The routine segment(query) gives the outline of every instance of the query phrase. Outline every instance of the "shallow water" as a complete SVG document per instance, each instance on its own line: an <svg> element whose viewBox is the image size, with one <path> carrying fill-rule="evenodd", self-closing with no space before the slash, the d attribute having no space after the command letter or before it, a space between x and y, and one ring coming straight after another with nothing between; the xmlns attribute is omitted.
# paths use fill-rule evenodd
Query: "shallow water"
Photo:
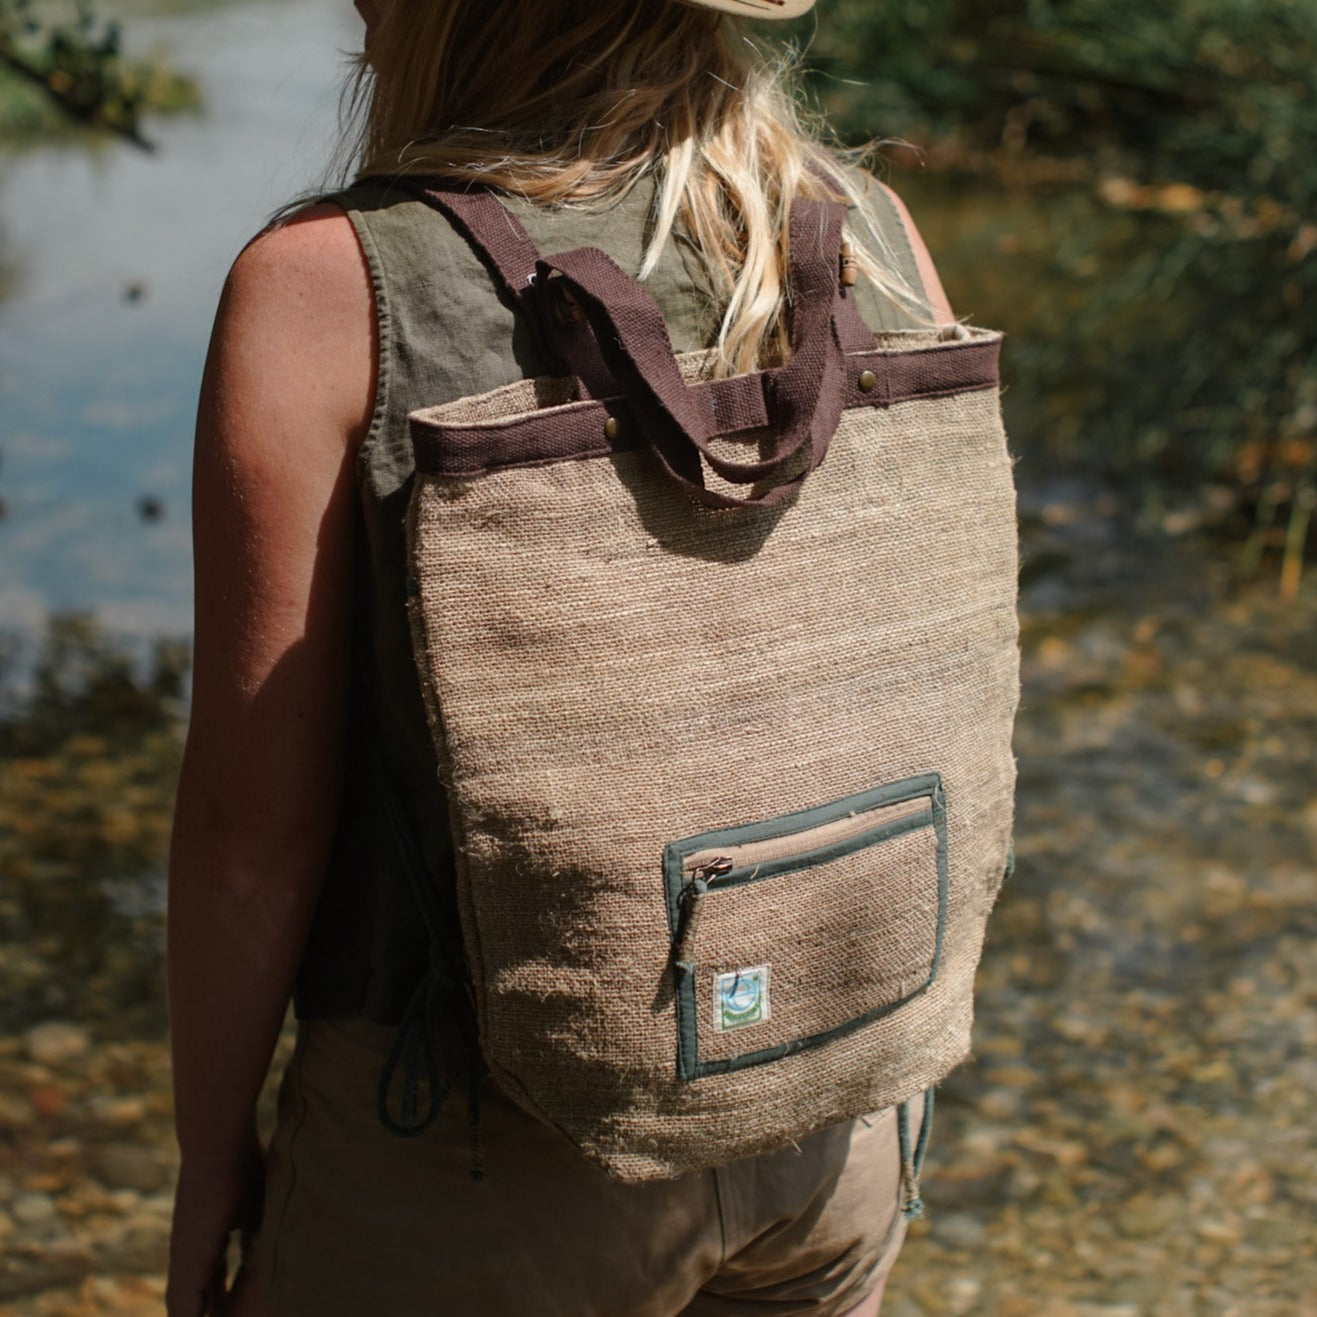
<svg viewBox="0 0 1317 1317"><path fill-rule="evenodd" d="M50 609L94 607L111 629L137 635L190 630L189 471L193 417L210 324L226 269L241 247L276 207L314 185L325 173L336 132L339 77L360 25L346 0L317 0L177 6L138 2L121 8L133 48L166 48L174 65L200 79L205 109L197 115L146 124L159 149L152 157L125 145L47 147L0 153L0 264L9 271L9 294L0 303L0 495L7 511L0 524L0 629L32 630ZM137 504L144 497L157 500L162 516L144 521Z"/></svg>

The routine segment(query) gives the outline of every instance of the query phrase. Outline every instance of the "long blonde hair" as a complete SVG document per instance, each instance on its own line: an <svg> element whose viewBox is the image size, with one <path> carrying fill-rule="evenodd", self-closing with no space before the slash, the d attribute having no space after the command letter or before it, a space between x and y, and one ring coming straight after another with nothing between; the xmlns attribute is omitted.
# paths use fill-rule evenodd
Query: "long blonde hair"
<svg viewBox="0 0 1317 1317"><path fill-rule="evenodd" d="M798 108L788 55L770 60L739 25L714 12L663 0L391 0L360 59L351 102L359 125L354 145L360 175L434 174L456 182L488 185L545 205L608 206L650 174L656 179L655 204L641 278L650 273L678 223L700 252L725 312L717 345L720 373L742 372L783 359L788 347L785 319L788 217L794 196L839 196L823 178L835 179L847 200L860 205L862 183L842 168ZM870 241L855 243L861 269L881 290L922 319L929 315L922 297L900 278L875 226Z"/></svg>

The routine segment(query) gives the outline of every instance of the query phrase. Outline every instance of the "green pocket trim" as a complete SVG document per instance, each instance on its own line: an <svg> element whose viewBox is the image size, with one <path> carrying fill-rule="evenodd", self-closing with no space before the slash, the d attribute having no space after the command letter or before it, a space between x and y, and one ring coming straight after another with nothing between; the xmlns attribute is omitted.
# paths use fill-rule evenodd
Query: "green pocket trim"
<svg viewBox="0 0 1317 1317"><path fill-rule="evenodd" d="M663 860L666 903L670 931L677 1020L677 1063L680 1077L686 1081L769 1063L848 1035L896 1011L926 991L935 980L940 966L947 912L948 878L945 792L941 775L932 771L809 809L754 823L697 834L666 845ZM933 827L937 844L938 911L934 949L927 979L902 997L819 1033L730 1058L702 1062L699 1056L699 1027L696 988L698 968L694 962L678 959L686 913L683 907L687 893L698 886L701 900L725 888L759 882L838 859L913 830ZM927 797L929 808L882 823L840 841L759 864L733 868L708 882L691 883L685 866L688 857L699 852L782 839L864 813Z"/></svg>

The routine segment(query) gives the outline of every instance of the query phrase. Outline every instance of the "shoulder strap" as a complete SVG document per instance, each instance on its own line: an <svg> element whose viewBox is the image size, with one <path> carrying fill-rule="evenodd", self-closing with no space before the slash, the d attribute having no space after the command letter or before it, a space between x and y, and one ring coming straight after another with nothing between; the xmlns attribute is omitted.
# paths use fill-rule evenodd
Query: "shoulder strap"
<svg viewBox="0 0 1317 1317"><path fill-rule="evenodd" d="M614 300L644 309L639 319L663 319L644 289L599 253L588 248L546 261L519 221L490 190L465 191L429 186L423 179L398 181L448 218L490 271L504 301L528 320L546 358L578 377L584 397L613 397L630 392L631 376L664 375L664 360L673 365L665 328L661 335L650 326L642 364L624 351L620 359L608 348L621 343L613 325L602 339L592 319L574 298L542 296L545 277L589 252L587 262L600 258L607 266L603 285L585 294L596 312ZM841 266L827 263L840 260L840 207L798 200L793 207L790 236L793 294L797 301L793 318L793 351L803 358L784 372L782 398L791 399L800 391L804 406L783 408L788 413L799 411L787 428L790 439L765 460L738 469L717 459L698 438L692 443L721 475L747 483L770 474L803 445L808 430L815 429L811 470L822 460L832 428L814 416L820 393L831 393L832 371L824 370L802 391L796 385L811 379L805 365L823 341L830 335L842 353L872 350L874 336L858 312L853 289L843 283ZM664 468L694 494L698 461L684 444L662 457ZM664 412L685 411L687 389L678 388L674 364ZM677 427L688 445L702 427L693 417ZM761 500L725 500L700 489L696 496L719 507ZM775 502L788 495L788 488L778 488L769 501ZM577 293L586 293L578 282L567 279Z"/></svg>
<svg viewBox="0 0 1317 1317"><path fill-rule="evenodd" d="M862 318L858 308L854 273L853 253L843 248L840 267L838 271L839 290L834 312L836 331L844 353L871 352L874 346L874 333ZM843 198L846 194L836 177L829 171L812 164L809 171L820 181Z"/></svg>
<svg viewBox="0 0 1317 1317"><path fill-rule="evenodd" d="M607 397L616 394L614 383L586 326L568 316L560 316L558 325L548 325L546 318L552 311L537 286L541 253L515 215L488 189L461 190L427 185L425 179L399 179L400 183L429 205L444 214L489 270L504 302L530 325L541 353L557 373L576 375L583 397ZM553 311L561 310L561 304L554 304Z"/></svg>
<svg viewBox="0 0 1317 1317"><path fill-rule="evenodd" d="M513 310L525 313L533 285L540 252L516 217L487 190L462 191L429 186L424 179L397 179L399 184L445 215L486 266L493 277L503 299Z"/></svg>

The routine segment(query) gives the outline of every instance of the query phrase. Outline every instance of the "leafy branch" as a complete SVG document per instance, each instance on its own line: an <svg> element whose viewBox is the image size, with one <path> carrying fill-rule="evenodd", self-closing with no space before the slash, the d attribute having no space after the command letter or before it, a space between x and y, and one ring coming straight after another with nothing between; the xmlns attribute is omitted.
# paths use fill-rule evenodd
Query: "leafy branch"
<svg viewBox="0 0 1317 1317"><path fill-rule="evenodd" d="M139 119L146 92L140 75L122 56L120 27L114 22L100 22L88 0L77 0L71 21L50 23L36 17L33 0L0 0L0 65L40 90L60 111L76 122L109 131L142 150L153 151L155 146L141 133Z"/></svg>

